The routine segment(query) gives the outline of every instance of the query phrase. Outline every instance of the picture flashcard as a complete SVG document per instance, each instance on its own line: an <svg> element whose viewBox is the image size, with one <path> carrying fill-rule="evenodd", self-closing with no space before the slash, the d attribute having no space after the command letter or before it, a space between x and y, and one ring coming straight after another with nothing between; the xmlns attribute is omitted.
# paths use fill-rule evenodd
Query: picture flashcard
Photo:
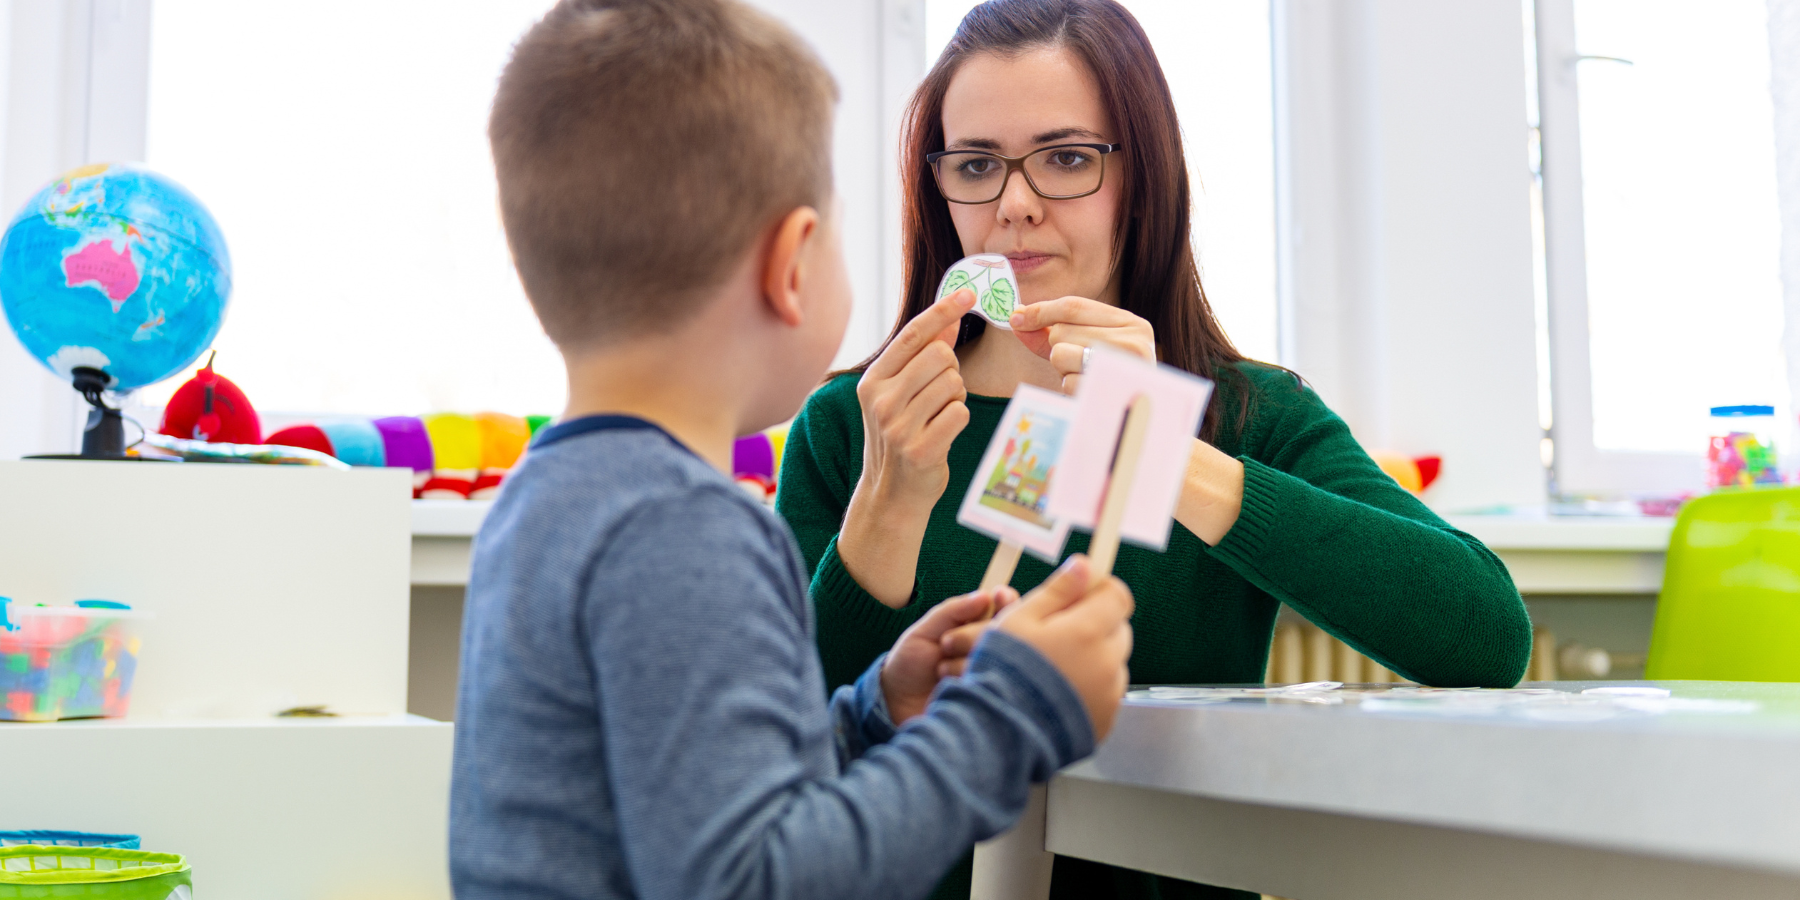
<svg viewBox="0 0 1800 900"><path fill-rule="evenodd" d="M977 254L963 259L952 265L941 281L937 298L942 299L965 287L973 290L978 298L974 309L987 321L998 328L1010 330L1009 321L1018 304L1018 282L1007 257L1000 254Z"/></svg>
<svg viewBox="0 0 1800 900"><path fill-rule="evenodd" d="M962 502L957 519L961 525L1003 541L1009 541L1054 564L1059 558L1070 526L1048 512L1049 497L1071 437L1075 401L1069 397L1027 385L1020 385L1007 407Z"/></svg>
<svg viewBox="0 0 1800 900"><path fill-rule="evenodd" d="M1214 383L1170 366L1150 362L1098 344L1091 352L1074 399L1076 408L1055 491L1049 500L1048 513L1071 526L1091 530L1097 522L1125 415L1134 398L1146 394L1150 399L1150 420L1120 529L1121 539L1161 552L1166 548L1173 514L1182 488L1193 444Z"/></svg>

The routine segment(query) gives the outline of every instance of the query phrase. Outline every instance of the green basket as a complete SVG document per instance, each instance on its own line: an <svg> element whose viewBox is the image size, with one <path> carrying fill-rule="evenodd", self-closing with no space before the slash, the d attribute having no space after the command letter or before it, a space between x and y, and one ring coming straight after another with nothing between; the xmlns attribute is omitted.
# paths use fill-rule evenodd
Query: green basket
<svg viewBox="0 0 1800 900"><path fill-rule="evenodd" d="M192 893L191 868L182 855L120 848L23 845L0 848L0 900L34 898L83 898L87 900L188 900Z"/></svg>

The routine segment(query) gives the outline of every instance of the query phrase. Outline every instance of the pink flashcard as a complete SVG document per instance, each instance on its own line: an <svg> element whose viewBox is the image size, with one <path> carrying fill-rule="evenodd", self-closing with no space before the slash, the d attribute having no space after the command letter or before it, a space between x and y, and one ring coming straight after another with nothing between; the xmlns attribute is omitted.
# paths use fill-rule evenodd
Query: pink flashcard
<svg viewBox="0 0 1800 900"><path fill-rule="evenodd" d="M1051 486L1059 476L1070 435L1075 401L1069 397L1027 385L1020 385L1007 407L960 506L957 522L1001 541L1009 541L1054 564L1059 558L1070 526L1046 512Z"/></svg>
<svg viewBox="0 0 1800 900"><path fill-rule="evenodd" d="M1090 530L1095 526L1104 497L1114 454L1129 404L1140 395L1150 397L1150 419L1140 460L1121 525L1121 539L1158 551L1165 550L1173 514L1183 486L1194 440L1212 390L1212 382L1166 365L1154 363L1096 344L1082 374L1075 398L1076 408L1056 487L1048 506L1049 514L1076 527Z"/></svg>

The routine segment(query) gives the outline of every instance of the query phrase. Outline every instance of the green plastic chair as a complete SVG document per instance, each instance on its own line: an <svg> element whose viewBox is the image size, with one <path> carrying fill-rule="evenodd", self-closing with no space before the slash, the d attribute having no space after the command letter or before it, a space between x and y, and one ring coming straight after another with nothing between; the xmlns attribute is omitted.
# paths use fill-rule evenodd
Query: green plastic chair
<svg viewBox="0 0 1800 900"><path fill-rule="evenodd" d="M1692 500L1681 511L1673 531L1646 666L1647 679L1800 682L1800 488L1726 490Z"/></svg>

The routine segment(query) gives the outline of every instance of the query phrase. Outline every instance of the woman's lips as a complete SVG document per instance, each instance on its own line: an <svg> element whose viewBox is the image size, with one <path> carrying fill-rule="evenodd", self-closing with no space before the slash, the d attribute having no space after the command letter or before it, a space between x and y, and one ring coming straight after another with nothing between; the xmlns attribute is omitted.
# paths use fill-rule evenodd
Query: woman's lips
<svg viewBox="0 0 1800 900"><path fill-rule="evenodd" d="M1005 254L1016 274L1022 275L1027 274L1049 261L1052 257L1046 254L1027 252L1015 252Z"/></svg>

